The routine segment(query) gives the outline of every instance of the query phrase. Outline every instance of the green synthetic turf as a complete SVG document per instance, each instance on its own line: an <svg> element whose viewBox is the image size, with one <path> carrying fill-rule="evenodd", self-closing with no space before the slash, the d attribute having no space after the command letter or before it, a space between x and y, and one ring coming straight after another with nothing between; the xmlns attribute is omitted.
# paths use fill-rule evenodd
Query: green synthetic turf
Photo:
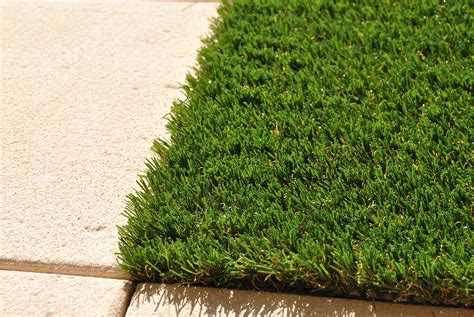
<svg viewBox="0 0 474 317"><path fill-rule="evenodd" d="M157 140L152 147L159 156L148 160L146 173L139 180L140 190L129 196L128 224L120 228L120 263L136 280L320 293L439 304L472 305L474 297L473 178L473 10L468 1L318 1L234 0L232 4L224 4L213 27L214 35L204 41L195 75L186 77L185 100L175 102L168 126L172 138L168 141Z"/></svg>

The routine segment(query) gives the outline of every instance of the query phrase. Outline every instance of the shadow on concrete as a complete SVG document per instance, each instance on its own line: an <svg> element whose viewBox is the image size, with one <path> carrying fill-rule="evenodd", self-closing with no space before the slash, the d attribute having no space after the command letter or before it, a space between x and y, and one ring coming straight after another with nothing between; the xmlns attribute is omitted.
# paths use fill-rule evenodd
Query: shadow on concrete
<svg viewBox="0 0 474 317"><path fill-rule="evenodd" d="M415 305L397 304L359 300L287 294L239 290L220 289L203 287L143 283L138 286L128 311L127 315L188 316L273 316L342 316L346 317L365 316L397 316L401 317L414 316L471 316L469 310L462 309Z"/></svg>

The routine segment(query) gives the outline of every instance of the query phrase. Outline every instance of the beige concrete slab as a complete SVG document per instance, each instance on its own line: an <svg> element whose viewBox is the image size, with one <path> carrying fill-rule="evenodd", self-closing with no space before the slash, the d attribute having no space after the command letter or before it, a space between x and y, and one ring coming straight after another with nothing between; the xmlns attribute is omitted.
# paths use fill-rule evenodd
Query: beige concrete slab
<svg viewBox="0 0 474 317"><path fill-rule="evenodd" d="M136 316L224 316L228 317L235 316L315 316L319 317L328 316L334 317L338 316L351 317L365 316L420 317L447 316L451 317L460 316L474 316L472 311L464 309L389 303L324 297L306 296L265 292L222 289L143 283L138 286L127 311L127 317Z"/></svg>
<svg viewBox="0 0 474 317"><path fill-rule="evenodd" d="M125 222L121 215L125 205L125 198L135 184L137 172L144 170L144 159L152 154L148 151L153 139L165 135L165 119L174 98L182 96L178 85L195 61L196 51L201 45L200 38L208 33L208 19L216 14L217 3L46 4L25 4L3 3L1 7L1 72L0 131L1 145L0 194L1 200L0 225L0 267L14 269L24 263L32 270L38 265L60 268L65 265L74 270L91 267L98 272L114 271L117 242L116 226Z"/></svg>
<svg viewBox="0 0 474 317"><path fill-rule="evenodd" d="M2 282L0 286L0 316L119 316L125 313L131 291L130 282L122 280L99 278L23 272L0 271L0 278Z"/></svg>

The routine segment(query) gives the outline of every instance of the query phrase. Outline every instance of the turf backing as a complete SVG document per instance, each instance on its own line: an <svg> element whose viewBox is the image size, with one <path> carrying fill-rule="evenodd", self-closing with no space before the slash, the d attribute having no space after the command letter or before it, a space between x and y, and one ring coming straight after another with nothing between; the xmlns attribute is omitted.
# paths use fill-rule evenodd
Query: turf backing
<svg viewBox="0 0 474 317"><path fill-rule="evenodd" d="M474 284L473 237L473 95L473 11L468 1L393 1L235 0L220 7L220 17L213 25L214 35L206 39L194 75L188 75L185 86L186 98L174 104L168 125L170 141L158 140L152 146L158 157L148 159L147 170L139 179L140 189L129 196L128 224L120 228L120 265L138 280L308 292L451 305L472 305Z"/></svg>

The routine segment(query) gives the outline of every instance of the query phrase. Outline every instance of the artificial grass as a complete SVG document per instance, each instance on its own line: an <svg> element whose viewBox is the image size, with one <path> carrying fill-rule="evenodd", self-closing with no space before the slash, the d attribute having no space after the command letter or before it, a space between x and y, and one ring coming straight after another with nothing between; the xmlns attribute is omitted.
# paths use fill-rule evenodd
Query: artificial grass
<svg viewBox="0 0 474 317"><path fill-rule="evenodd" d="M174 104L168 126L171 136L169 141L157 140L152 147L159 157L148 159L146 173L139 179L140 189L129 196L128 224L120 229L120 266L140 280L299 291L450 305L472 305L474 284L473 237L473 95L472 9L468 1L320 1L235 0L220 7L220 16L199 55L195 75L188 75L185 86L186 98Z"/></svg>

